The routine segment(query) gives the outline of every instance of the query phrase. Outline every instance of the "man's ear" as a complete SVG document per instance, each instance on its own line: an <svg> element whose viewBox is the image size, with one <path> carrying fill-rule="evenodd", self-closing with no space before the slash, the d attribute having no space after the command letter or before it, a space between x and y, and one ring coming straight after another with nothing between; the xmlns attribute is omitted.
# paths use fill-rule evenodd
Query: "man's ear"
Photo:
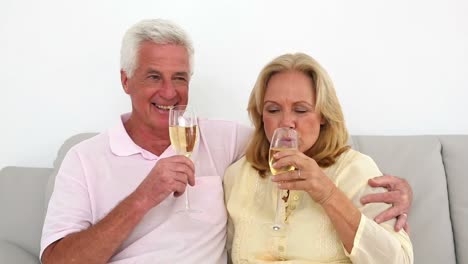
<svg viewBox="0 0 468 264"><path fill-rule="evenodd" d="M122 69L120 71L121 83L123 88L125 92L125 93L129 94L128 81L128 77L126 72Z"/></svg>

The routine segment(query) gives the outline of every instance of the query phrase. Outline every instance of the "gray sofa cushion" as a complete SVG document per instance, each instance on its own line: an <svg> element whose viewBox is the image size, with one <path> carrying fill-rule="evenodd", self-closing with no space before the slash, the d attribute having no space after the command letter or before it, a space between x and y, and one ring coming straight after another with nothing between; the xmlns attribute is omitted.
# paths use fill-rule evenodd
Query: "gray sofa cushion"
<svg viewBox="0 0 468 264"><path fill-rule="evenodd" d="M457 263L468 263L468 230L467 226L468 214L468 197L467 193L468 179L468 173L466 169L468 159L468 155L462 155L467 153L468 147L468 138L465 136L441 136L440 139L444 146L442 150L444 159L443 160L447 176L449 194L451 217L452 215L452 225L456 241L455 245L457 258Z"/></svg>
<svg viewBox="0 0 468 264"><path fill-rule="evenodd" d="M0 241L9 241L15 244L20 245L29 252L37 256L39 252L39 243L42 230L44 210L44 186L52 170L53 169L41 168L6 167L0 171L0 208L2 208L0 230ZM0 262L1 263L22 263L20 262Z"/></svg>
<svg viewBox="0 0 468 264"><path fill-rule="evenodd" d="M447 195L447 184L441 156L441 145L437 137L431 136L407 136L403 137L393 136L353 136L353 144L356 149L374 158L382 172L406 178L409 182L413 189L414 197L409 219L411 230L411 239L413 243L415 263L455 263L455 256L452 231L449 213L449 207Z"/></svg>
<svg viewBox="0 0 468 264"><path fill-rule="evenodd" d="M0 263L3 264L14 264L18 263L25 264L40 264L38 257L26 251L22 248L16 245L6 241L0 241Z"/></svg>

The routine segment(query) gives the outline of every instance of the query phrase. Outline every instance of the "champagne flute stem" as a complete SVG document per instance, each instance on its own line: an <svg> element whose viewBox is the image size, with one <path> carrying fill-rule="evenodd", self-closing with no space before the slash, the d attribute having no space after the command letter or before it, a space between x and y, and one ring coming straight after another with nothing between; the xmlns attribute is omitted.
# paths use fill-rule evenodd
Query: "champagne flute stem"
<svg viewBox="0 0 468 264"><path fill-rule="evenodd" d="M190 211L191 209L189 201L189 186L187 182L185 193L185 209L186 211ZM190 152L185 154L187 158L191 159L193 162L193 158L191 156L192 153Z"/></svg>
<svg viewBox="0 0 468 264"><path fill-rule="evenodd" d="M189 199L189 188L187 185L185 192L185 207L186 211L189 211L190 210Z"/></svg>
<svg viewBox="0 0 468 264"><path fill-rule="evenodd" d="M281 213L282 205L281 200L282 190L278 188L277 189L277 203L276 207L275 218L273 228L274 230L278 230L281 229Z"/></svg>

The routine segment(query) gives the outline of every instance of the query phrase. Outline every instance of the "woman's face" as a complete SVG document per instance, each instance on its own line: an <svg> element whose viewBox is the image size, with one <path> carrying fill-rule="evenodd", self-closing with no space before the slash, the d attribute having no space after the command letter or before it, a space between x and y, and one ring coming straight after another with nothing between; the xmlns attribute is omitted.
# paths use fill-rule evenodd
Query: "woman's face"
<svg viewBox="0 0 468 264"><path fill-rule="evenodd" d="M295 71L288 71L278 73L273 75L268 82L264 99L263 115L263 119L265 134L270 142L274 131L277 127L288 127L293 128L298 132L299 138L299 150L303 152L312 147L315 143L319 135L320 127L324 122L320 114L315 112L315 95L311 78L301 72Z"/></svg>

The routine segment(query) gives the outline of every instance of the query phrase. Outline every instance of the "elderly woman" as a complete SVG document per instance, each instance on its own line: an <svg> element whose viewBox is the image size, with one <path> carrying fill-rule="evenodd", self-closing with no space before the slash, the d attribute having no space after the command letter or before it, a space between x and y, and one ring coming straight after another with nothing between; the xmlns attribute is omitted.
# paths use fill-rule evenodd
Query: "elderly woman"
<svg viewBox="0 0 468 264"><path fill-rule="evenodd" d="M403 230L396 232L393 228L394 219L377 225L372 219L391 205L380 203L362 205L358 199L363 195L382 190L368 187L368 180L381 173L371 158L350 148L347 144L348 136L342 111L332 83L326 71L312 58L304 53L282 55L268 64L261 72L249 100L248 112L255 126L255 132L246 152L246 156L228 168L224 176L225 200L229 215L228 228L228 250L233 263L267 263L271 262L300 263L413 263L412 247L408 234ZM297 150L286 150L275 154L274 169L293 165L295 170L271 176L268 160L269 146L274 130L280 127L289 127L297 131L299 136L299 146ZM271 230L271 223L275 217L277 200L277 188L283 190L284 207L279 214L285 229L278 231Z"/></svg>

